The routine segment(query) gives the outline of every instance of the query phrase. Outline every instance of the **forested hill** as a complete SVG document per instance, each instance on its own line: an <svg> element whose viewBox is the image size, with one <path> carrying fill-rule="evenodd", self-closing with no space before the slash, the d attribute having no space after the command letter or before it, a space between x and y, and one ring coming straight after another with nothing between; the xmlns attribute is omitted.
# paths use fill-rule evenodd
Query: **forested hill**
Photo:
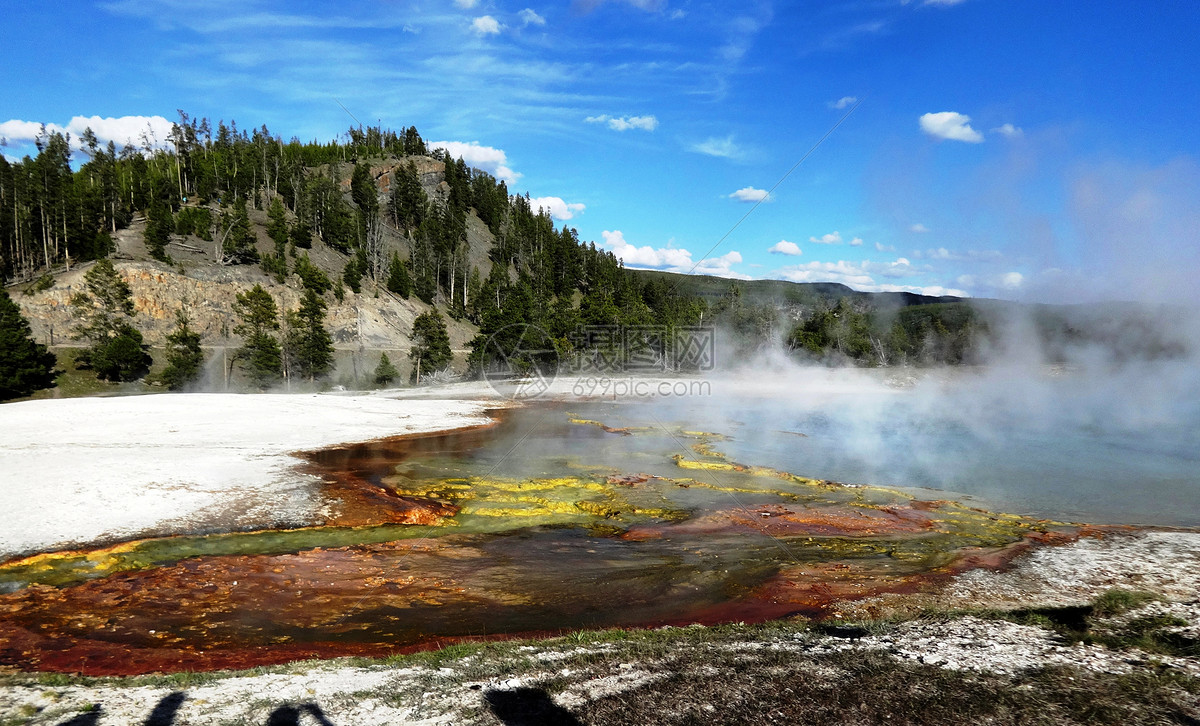
<svg viewBox="0 0 1200 726"><path fill-rule="evenodd" d="M843 284L828 282L801 283L779 280L752 280L738 282L743 299L756 304L816 306L823 304L831 305L844 298L862 301L880 308L896 308L912 305L961 302L964 298L952 296L932 296L906 292L867 292L857 291ZM729 281L722 278L639 269L636 274L647 280L662 280L684 294L698 297L708 301L717 301L731 290Z"/></svg>
<svg viewBox="0 0 1200 726"><path fill-rule="evenodd" d="M266 387L280 380L363 385L375 370L412 380L452 364L458 372L480 372L506 350L531 350L560 359L613 361L614 348L638 355L689 326L716 325L725 337L725 349L744 352L780 344L800 357L865 365L969 362L994 327L994 311L959 300L900 293L860 293L840 285L721 279L625 269L618 259L508 190L504 182L428 146L416 129L351 128L339 142L287 141L263 127L249 130L181 114L167 139L124 148L100 144L89 130L78 140L50 131L37 140L38 156L13 163L0 156L0 273L8 289L0 335L36 346L16 365L45 366L36 345L74 348L57 370L74 366L111 380L143 379L151 363L174 372L186 352L185 376L162 380L178 388L197 383L219 354L218 376ZM1073 324L1050 315L1045 329L1075 336ZM665 370L682 366L658 353L653 365Z"/></svg>

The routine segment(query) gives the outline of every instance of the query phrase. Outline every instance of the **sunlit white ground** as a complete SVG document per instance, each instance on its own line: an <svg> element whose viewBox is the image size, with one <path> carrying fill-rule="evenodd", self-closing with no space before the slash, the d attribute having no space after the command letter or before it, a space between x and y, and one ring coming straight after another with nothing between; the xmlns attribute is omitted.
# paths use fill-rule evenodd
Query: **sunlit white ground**
<svg viewBox="0 0 1200 726"><path fill-rule="evenodd" d="M293 452L405 434L476 425L489 421L483 410L497 403L462 400L399 400L383 395L291 395L165 394L132 397L41 400L0 405L0 501L4 502L0 542L0 559L22 553L171 532L211 528L263 527L312 521L322 504L315 477L299 472Z"/></svg>

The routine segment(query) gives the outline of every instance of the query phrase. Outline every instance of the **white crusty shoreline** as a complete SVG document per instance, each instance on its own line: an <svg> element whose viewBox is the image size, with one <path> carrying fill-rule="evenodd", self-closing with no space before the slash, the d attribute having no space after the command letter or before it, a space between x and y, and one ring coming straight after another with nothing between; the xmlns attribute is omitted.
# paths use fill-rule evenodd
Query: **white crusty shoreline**
<svg viewBox="0 0 1200 726"><path fill-rule="evenodd" d="M300 524L316 520L323 505L316 477L299 471L295 452L401 435L488 424L486 409L498 406L497 400L404 400L384 394L164 394L133 397L54 399L0 405L0 497L5 503L5 520L0 532L0 561L21 554L176 532L215 528L263 528L280 524Z"/></svg>

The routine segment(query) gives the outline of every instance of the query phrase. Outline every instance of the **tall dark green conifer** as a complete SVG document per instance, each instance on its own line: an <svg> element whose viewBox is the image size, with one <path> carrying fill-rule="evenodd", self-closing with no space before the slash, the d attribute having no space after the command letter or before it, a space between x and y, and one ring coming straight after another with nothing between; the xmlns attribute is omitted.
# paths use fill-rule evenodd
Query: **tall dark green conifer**
<svg viewBox="0 0 1200 726"><path fill-rule="evenodd" d="M154 259L169 263L173 262L165 249L175 225L169 206L161 202L157 202L151 205L147 215L147 223L144 233L144 241L148 252Z"/></svg>
<svg viewBox="0 0 1200 726"><path fill-rule="evenodd" d="M298 311L288 311L287 332L284 338L284 354L287 361L289 376L294 375L311 381L328 373L332 366L333 356L332 339L323 323L325 315L326 303L313 289L307 289Z"/></svg>
<svg viewBox="0 0 1200 726"><path fill-rule="evenodd" d="M389 273L386 286L389 291L406 299L411 295L411 281L407 267L397 254L393 253L389 267Z"/></svg>
<svg viewBox="0 0 1200 726"><path fill-rule="evenodd" d="M190 321L184 309L176 313L176 329L166 337L167 357L167 366L160 377L172 391L185 389L197 382L202 371L204 356L200 346L201 336L190 328Z"/></svg>
<svg viewBox="0 0 1200 726"><path fill-rule="evenodd" d="M260 261L259 254L255 245L255 235L249 219L245 198L240 198L235 202L232 212L228 212L223 215L221 226L225 235L222 245L223 261L229 264L247 264Z"/></svg>
<svg viewBox="0 0 1200 726"><path fill-rule="evenodd" d="M418 316L414 322L409 358L415 363L410 378L410 382L419 383L422 378L441 370L450 364L452 357L447 329L444 320L438 311L435 309Z"/></svg>
<svg viewBox="0 0 1200 726"><path fill-rule="evenodd" d="M19 307L12 301L7 292L0 288L0 401L25 396L39 389L53 387L56 358L46 347L33 341L30 325L21 314Z"/></svg>
<svg viewBox="0 0 1200 726"><path fill-rule="evenodd" d="M377 385L383 386L391 384L399 375L399 372L390 361L386 353L382 353L379 364L374 371L374 380Z"/></svg>
<svg viewBox="0 0 1200 726"><path fill-rule="evenodd" d="M273 298L262 286L256 284L251 290L236 295L236 301L233 307L242 320L233 330L243 338L243 345L238 352L239 365L261 390L280 380L282 373L282 358L280 346L272 332L279 330L278 309Z"/></svg>
<svg viewBox="0 0 1200 726"><path fill-rule="evenodd" d="M76 358L76 365L93 369L101 379L120 381L135 380L147 371L152 361L143 342L143 336L130 322L134 312L132 291L116 271L110 259L101 259L84 276L87 290L72 297L71 302L83 319L83 323L75 330L75 337L92 341L91 347Z"/></svg>

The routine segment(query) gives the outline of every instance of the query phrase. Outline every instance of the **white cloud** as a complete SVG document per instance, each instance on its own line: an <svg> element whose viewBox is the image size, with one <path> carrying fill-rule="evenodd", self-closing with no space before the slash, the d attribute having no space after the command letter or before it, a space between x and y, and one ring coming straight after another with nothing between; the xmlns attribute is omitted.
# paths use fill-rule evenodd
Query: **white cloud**
<svg viewBox="0 0 1200 726"><path fill-rule="evenodd" d="M653 115L621 117L615 117L607 115L585 117L585 123L606 123L611 130L624 131L631 129L636 129L648 131L653 131L657 128L658 122L657 118Z"/></svg>
<svg viewBox="0 0 1200 726"><path fill-rule="evenodd" d="M785 279L797 282L837 282L853 286L867 286L875 284L874 279L859 265L843 261L831 262L814 261L785 267L777 271L778 275Z"/></svg>
<svg viewBox="0 0 1200 726"><path fill-rule="evenodd" d="M614 255L623 261L626 266L657 269L683 273L690 273L744 279L750 279L747 275L732 270L732 265L743 262L742 257L736 250L717 257L704 259L698 263L693 261L691 253L687 249L669 247L663 248L655 248L648 245L640 247L628 243L620 230L610 231L606 230L601 233L604 239L603 245L612 251Z"/></svg>
<svg viewBox="0 0 1200 726"><path fill-rule="evenodd" d="M529 8L525 8L518 14L522 22L523 26L533 25L544 26L546 23L545 19L533 10Z"/></svg>
<svg viewBox="0 0 1200 726"><path fill-rule="evenodd" d="M1001 288L1002 287L1009 290L1014 290L1021 287L1024 281L1024 276L1018 272L1010 272L1001 275L999 280Z"/></svg>
<svg viewBox="0 0 1200 726"><path fill-rule="evenodd" d="M710 137L704 141L691 146L690 150L696 152L720 158L739 159L745 155L744 150L735 143L732 136L722 138Z"/></svg>
<svg viewBox="0 0 1200 726"><path fill-rule="evenodd" d="M477 0L454 0L454 4L458 7L464 9L470 9L474 8L477 4Z"/></svg>
<svg viewBox="0 0 1200 726"><path fill-rule="evenodd" d="M609 248L612 252L628 266L649 267L659 269L672 267L677 268L689 268L693 266L691 255L686 249L676 248L654 248L650 246L639 247L630 244L624 239L623 234L620 230L611 231L605 230L602 234L605 246Z"/></svg>
<svg viewBox="0 0 1200 726"><path fill-rule="evenodd" d="M1015 271L1001 274L981 277L969 274L959 276L955 282L962 287L972 289L986 293L990 293L998 291L1012 292L1021 289L1025 282L1025 276L1021 273Z"/></svg>
<svg viewBox="0 0 1200 726"><path fill-rule="evenodd" d="M694 274L698 274L728 278L745 279L751 279L749 275L732 270L732 265L741 263L743 259L738 251L732 251L718 257L707 258L695 265ZM685 272L685 270L675 270L679 272Z"/></svg>
<svg viewBox="0 0 1200 726"><path fill-rule="evenodd" d="M845 96L829 104L830 107L834 109L841 110L853 105L858 101L857 97L851 96Z"/></svg>
<svg viewBox="0 0 1200 726"><path fill-rule="evenodd" d="M78 147L79 137L90 127L102 146L111 140L119 148L126 146L144 147L143 136L153 148L161 148L167 145L173 123L161 116L90 117L74 116L65 127L53 123L45 124L46 132L70 133L74 147ZM0 136L15 144L28 144L33 142L41 131L42 123L13 119L0 124Z"/></svg>
<svg viewBox="0 0 1200 726"><path fill-rule="evenodd" d="M575 215L584 211L586 207L583 203L568 203L559 197L549 196L529 199L530 205L532 210L544 209L555 219L563 221L572 219Z"/></svg>
<svg viewBox="0 0 1200 726"><path fill-rule="evenodd" d="M858 246L862 246L864 242L861 238L855 237L848 242L848 245L856 247Z"/></svg>
<svg viewBox="0 0 1200 726"><path fill-rule="evenodd" d="M911 232L918 233L927 233L931 231L927 226L921 223L915 223L909 228Z"/></svg>
<svg viewBox="0 0 1200 726"><path fill-rule="evenodd" d="M914 267L907 258L901 257L894 261L881 263L870 261L864 261L861 265L864 270L876 274L891 278L909 277L921 274L923 270Z"/></svg>
<svg viewBox="0 0 1200 726"><path fill-rule="evenodd" d="M7 139L9 143L18 143L25 144L33 141L42 132L42 124L35 122L13 119L0 124L0 137ZM45 128L47 133L57 132L62 134L63 128L53 124L47 124Z"/></svg>
<svg viewBox="0 0 1200 726"><path fill-rule="evenodd" d="M983 135L969 125L970 117L956 112L946 111L945 112L927 113L920 117L919 122L921 129L927 134L936 138L974 143L979 143L983 141Z"/></svg>
<svg viewBox="0 0 1200 726"><path fill-rule="evenodd" d="M895 252L895 247L891 245L884 245L878 242L874 243L874 245L876 250L880 252Z"/></svg>
<svg viewBox="0 0 1200 726"><path fill-rule="evenodd" d="M786 240L782 240L769 248L769 252L773 254L780 254L792 256L798 256L804 254L797 244Z"/></svg>
<svg viewBox="0 0 1200 726"><path fill-rule="evenodd" d="M911 266L904 257L890 263L856 263L844 261L830 262L810 262L787 266L775 271L776 277L796 282L834 282L847 285L857 290L869 292L908 292L936 296L950 295L964 297L968 295L963 290L936 285L907 285L891 283L880 283L875 280L876 273L888 277L901 277L914 275L920 272Z"/></svg>
<svg viewBox="0 0 1200 726"><path fill-rule="evenodd" d="M501 25L494 17L486 15L474 19L471 25L472 29L479 35L492 35L499 34L501 30Z"/></svg>
<svg viewBox="0 0 1200 726"><path fill-rule="evenodd" d="M839 232L835 230L834 232L823 235L819 238L812 236L808 239L812 243L834 245L841 244L843 240Z"/></svg>
<svg viewBox="0 0 1200 726"><path fill-rule="evenodd" d="M751 186L747 186L728 195L728 197L741 202L756 202L771 201L772 198L767 191L755 188Z"/></svg>
<svg viewBox="0 0 1200 726"><path fill-rule="evenodd" d="M650 12L656 12L662 9L666 4L665 0L621 0L626 4L638 9ZM575 0L574 4L575 8L584 12L590 12L606 2L606 0Z"/></svg>
<svg viewBox="0 0 1200 726"><path fill-rule="evenodd" d="M917 257L934 260L957 261L997 261L1003 257L1002 253L996 250L969 250L961 251L949 250L943 246L916 253Z"/></svg>
<svg viewBox="0 0 1200 726"><path fill-rule="evenodd" d="M522 176L508 167L506 155L503 150L488 146L482 146L478 142L438 141L428 143L430 149L443 148L454 159L461 158L470 166L481 169L490 173L498 179L510 184L514 182Z"/></svg>
<svg viewBox="0 0 1200 726"><path fill-rule="evenodd" d="M999 127L992 129L992 133L997 133L1008 138L1020 138L1024 134L1023 129L1017 127L1010 123L1006 123Z"/></svg>

